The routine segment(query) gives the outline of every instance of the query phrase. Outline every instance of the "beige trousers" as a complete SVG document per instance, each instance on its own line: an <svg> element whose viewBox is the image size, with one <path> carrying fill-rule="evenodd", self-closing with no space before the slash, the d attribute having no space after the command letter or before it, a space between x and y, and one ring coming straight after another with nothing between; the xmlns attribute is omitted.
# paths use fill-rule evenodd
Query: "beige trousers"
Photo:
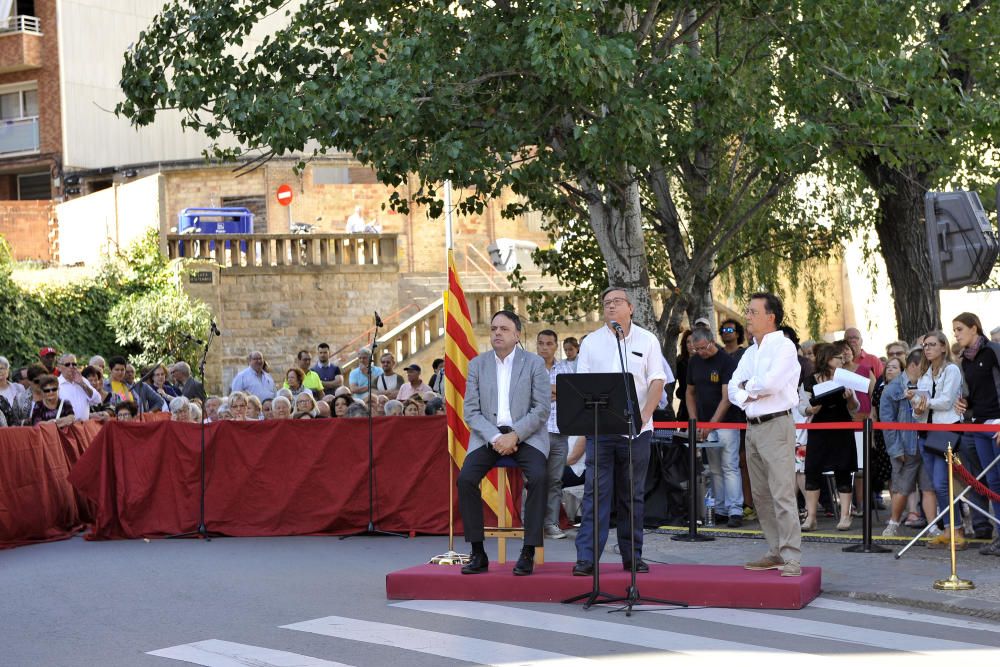
<svg viewBox="0 0 1000 667"><path fill-rule="evenodd" d="M784 561L801 561L801 534L796 497L796 488L794 462L795 436L794 422L792 416L782 416L758 425L748 424L746 439L746 458L755 509L769 548L768 555L781 557Z"/></svg>

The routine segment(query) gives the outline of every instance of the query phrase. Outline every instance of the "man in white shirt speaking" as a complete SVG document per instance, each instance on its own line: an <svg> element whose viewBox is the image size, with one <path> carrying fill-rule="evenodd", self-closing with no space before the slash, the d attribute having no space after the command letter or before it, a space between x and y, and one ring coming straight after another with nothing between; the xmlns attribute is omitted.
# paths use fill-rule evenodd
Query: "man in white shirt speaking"
<svg viewBox="0 0 1000 667"><path fill-rule="evenodd" d="M468 450L457 481L460 513L462 517L465 541L471 543L471 561L461 569L462 574L478 574L488 571L488 559L483 545L484 537L482 502L479 487L482 478L493 468L500 457L508 455L514 458L525 477L527 494L524 510L524 546L512 573L519 576L530 575L533 570L535 547L543 545L543 522L546 511L547 487L546 475L549 438L546 426L550 411L551 388L549 374L541 357L517 347L522 330L521 320L512 311L498 311L491 320L491 350L480 354L469 362L464 401L464 420L470 431Z"/></svg>
<svg viewBox="0 0 1000 667"><path fill-rule="evenodd" d="M592 436L586 440L586 467L584 496L581 511L582 521L576 539L577 560L572 573L577 576L590 576L604 549L608 536L612 498L610 492L613 484L617 517L617 536L624 569L630 571L634 558L637 572L648 572L648 566L642 559L644 508L644 491L652 433L652 415L658 404L666 377L659 342L656 335L632 323L633 305L626 291L619 287L608 287L601 296L605 326L586 336L581 346L577 362L577 373L622 373L617 340L622 339L627 372L632 373L638 399L635 409L640 411L641 431L631 445L632 472L634 484L631 502L634 513L634 533L630 533L629 512L629 436L612 435L600 436L596 448ZM594 527L593 500L594 468L595 459L597 463L599 489L598 526ZM594 553L594 529L598 530L598 553ZM616 324L622 328L620 334L613 328Z"/></svg>
<svg viewBox="0 0 1000 667"><path fill-rule="evenodd" d="M798 402L797 389L800 371L795 345L778 330L784 315L781 299L774 294L760 292L751 295L746 313L747 329L754 342L743 355L728 384L729 402L745 411L747 419L746 444L747 462L754 504L769 550L763 558L744 564L747 570L779 569L782 576L801 576L801 534L797 507L794 463L795 431L791 410Z"/></svg>

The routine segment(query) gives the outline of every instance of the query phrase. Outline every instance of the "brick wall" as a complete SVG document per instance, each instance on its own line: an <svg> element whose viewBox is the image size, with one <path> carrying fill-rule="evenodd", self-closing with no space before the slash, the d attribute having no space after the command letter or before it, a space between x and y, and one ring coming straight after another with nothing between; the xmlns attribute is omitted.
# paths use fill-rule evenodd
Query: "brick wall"
<svg viewBox="0 0 1000 667"><path fill-rule="evenodd" d="M326 342L335 350L365 332L371 324L373 302L391 312L398 308L398 273L373 267L353 267L353 271L342 271L334 267L313 271L290 270L283 273L255 274L231 274L208 262L189 262L185 265L189 270L212 271L212 284L191 284L187 276L183 279L186 292L209 305L223 334L215 343L205 367L209 391L216 392L228 387L234 375L245 367L247 354L252 350L262 350L276 380L292 365L297 350L305 348L315 352L317 343ZM350 347L361 347L361 342Z"/></svg>
<svg viewBox="0 0 1000 667"><path fill-rule="evenodd" d="M40 154L62 154L61 107L61 98L59 76L59 60L57 3L53 1L37 1L35 5L35 13L40 21L41 28L40 47L32 43L27 50L32 54L40 50L37 56L42 67L0 75L0 85L14 84L31 81L37 81L39 109ZM40 41L29 35L26 40L30 43Z"/></svg>
<svg viewBox="0 0 1000 667"><path fill-rule="evenodd" d="M0 236L4 237L11 246L15 260L32 260L49 261L55 259L53 249L56 243L57 228L54 204L50 201L0 201Z"/></svg>

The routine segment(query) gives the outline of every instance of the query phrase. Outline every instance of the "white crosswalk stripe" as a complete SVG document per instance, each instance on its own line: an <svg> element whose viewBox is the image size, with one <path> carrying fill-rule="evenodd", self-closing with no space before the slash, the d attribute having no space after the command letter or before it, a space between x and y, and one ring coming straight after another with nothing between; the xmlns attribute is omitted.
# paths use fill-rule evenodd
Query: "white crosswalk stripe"
<svg viewBox="0 0 1000 667"><path fill-rule="evenodd" d="M781 625L786 624L793 627L796 634L802 637L842 641L846 640L851 643L881 649L922 653L949 650L971 651L990 648L986 646L921 636L860 627L851 627L848 634L844 625L798 617L792 618L759 612L733 609L686 609L678 611L678 615L716 623L773 632L782 632Z"/></svg>
<svg viewBox="0 0 1000 667"><path fill-rule="evenodd" d="M470 618L497 623L539 628L551 631L635 645L640 647L680 653L729 652L764 651L769 652L785 652L760 646L663 630L646 628L622 623L520 609L515 616L510 613L510 608L495 604L472 602L431 600L427 601L410 601L394 603L394 607L464 618Z"/></svg>
<svg viewBox="0 0 1000 667"><path fill-rule="evenodd" d="M579 657L543 650L452 634L335 616L282 626L287 629L302 631L333 637L380 644L478 664L500 665L542 665L558 667L592 662Z"/></svg>
<svg viewBox="0 0 1000 667"><path fill-rule="evenodd" d="M940 616L889 607L861 604L844 600L824 598L819 598L809 603L809 609L825 609L874 616L882 618L889 618L922 623L1000 634L1000 624L992 624L960 618Z"/></svg>
<svg viewBox="0 0 1000 667"><path fill-rule="evenodd" d="M153 655L210 667L352 667L343 663L330 661L294 653L215 639L211 639L148 652Z"/></svg>
<svg viewBox="0 0 1000 667"><path fill-rule="evenodd" d="M532 605L523 606L461 601L403 601L389 604L392 623L336 615L288 624L279 627L329 638L330 646L309 644L308 655L215 639L150 651L150 655L211 667L348 667L335 659L348 652L361 667L375 664L374 657L360 660L357 644L439 657L461 663L493 665L500 667L565 667L590 664L660 667L668 657L672 666L699 665L732 662L766 663L771 667L830 666L845 663L883 667L939 667L943 655L969 663L993 664L1000 655L1000 625L885 607L821 598L800 612L773 612L726 609L678 609L626 619L618 615L609 616L596 609L585 613L577 607ZM456 629L451 633L410 626L434 624L434 617L448 617L447 625L436 625ZM503 627L530 630L510 641L511 631ZM296 648L293 635L287 648Z"/></svg>

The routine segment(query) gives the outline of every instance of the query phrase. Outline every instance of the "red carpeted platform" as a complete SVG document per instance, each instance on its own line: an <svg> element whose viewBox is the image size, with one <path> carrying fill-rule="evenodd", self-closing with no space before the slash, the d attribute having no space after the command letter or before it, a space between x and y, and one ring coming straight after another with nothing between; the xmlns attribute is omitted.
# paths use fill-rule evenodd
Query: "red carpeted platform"
<svg viewBox="0 0 1000 667"><path fill-rule="evenodd" d="M801 609L821 593L821 569L816 567L803 568L802 577L781 577L777 570L754 572L735 566L672 564L651 564L649 573L638 575L639 592L643 596L682 601L694 606L760 609ZM477 575L461 575L459 566L426 564L390 573L385 579L388 599L436 599L483 601L556 602L590 590L592 578L571 576L572 563L554 562L536 566L532 576L517 577L512 574L513 561L503 565L491 562L489 573ZM623 595L630 577L618 563L606 563L601 566L600 582L602 591L614 595Z"/></svg>

